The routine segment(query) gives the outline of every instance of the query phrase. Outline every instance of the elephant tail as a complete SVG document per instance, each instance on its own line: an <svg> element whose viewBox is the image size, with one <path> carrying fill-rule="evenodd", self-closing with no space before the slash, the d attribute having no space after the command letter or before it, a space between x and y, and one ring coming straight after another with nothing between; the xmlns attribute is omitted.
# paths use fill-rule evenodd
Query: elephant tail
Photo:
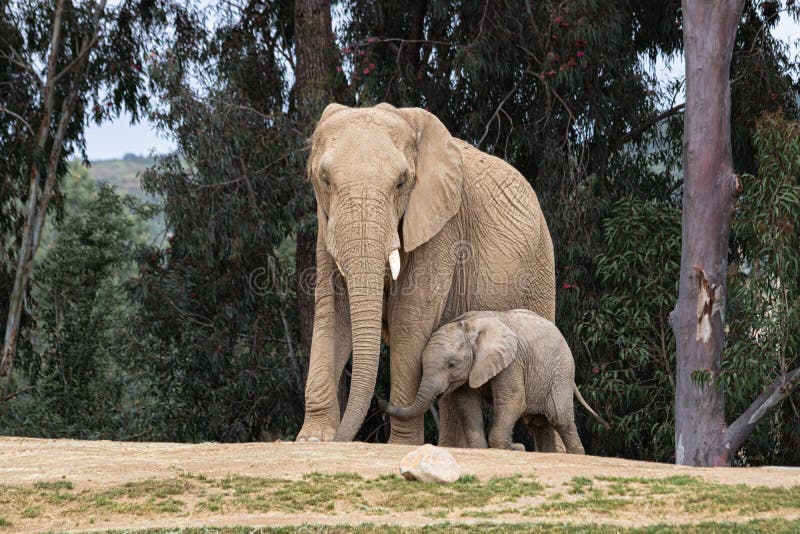
<svg viewBox="0 0 800 534"><path fill-rule="evenodd" d="M576 384L573 384L573 388L574 394L577 398L581 405L594 417L597 422L603 426L606 430L610 430L610 424L606 421L593 410L584 399L581 394Z"/></svg>

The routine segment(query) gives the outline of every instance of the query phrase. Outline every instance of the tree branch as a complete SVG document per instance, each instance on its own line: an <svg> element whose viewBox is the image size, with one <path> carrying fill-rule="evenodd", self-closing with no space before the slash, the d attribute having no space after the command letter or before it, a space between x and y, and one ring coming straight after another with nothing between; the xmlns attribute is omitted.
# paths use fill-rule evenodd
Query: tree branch
<svg viewBox="0 0 800 534"><path fill-rule="evenodd" d="M682 103L655 116L646 122L622 136L617 144L617 148L620 148L628 142L638 137L650 128L667 118L671 117L684 109L686 103Z"/></svg>
<svg viewBox="0 0 800 534"><path fill-rule="evenodd" d="M31 135L35 135L34 131L30 125L23 117L9 109L5 107L0 105L0 113L5 113L12 116L21 122L26 128Z"/></svg>
<svg viewBox="0 0 800 534"><path fill-rule="evenodd" d="M53 77L53 84L57 83L63 76L76 70L80 70L82 64L98 40L99 32L99 24L101 15L105 12L105 6L108 0L102 0L97 7L93 16L92 23L93 30L92 35L83 42L80 50L73 60L64 68Z"/></svg>
<svg viewBox="0 0 800 534"><path fill-rule="evenodd" d="M501 101L490 118L486 123L484 132L477 144L479 146L482 144L489 131L491 125L497 117L499 122L498 115L506 101L516 92L522 80L521 80L514 85L514 87L508 93ZM498 130L500 127L498 125Z"/></svg>
<svg viewBox="0 0 800 534"><path fill-rule="evenodd" d="M34 68L28 62L18 58L18 53L12 49L7 53L3 53L2 56L3 57L10 62L15 64L21 68L30 75L40 92L44 86L44 84L41 78Z"/></svg>
<svg viewBox="0 0 800 534"><path fill-rule="evenodd" d="M726 428L723 434L723 445L729 453L735 452L743 443L763 417L790 395L800 386L800 366L777 379L771 384L764 391L736 421Z"/></svg>
<svg viewBox="0 0 800 534"><path fill-rule="evenodd" d="M33 390L35 389L35 386L28 386L28 387L20 389L12 393L6 395L0 398L0 402L5 402L14 398L15 397Z"/></svg>
<svg viewBox="0 0 800 534"><path fill-rule="evenodd" d="M91 37L87 37L79 53L70 65L55 76L54 81L68 71L75 72L68 94L62 103L60 116L56 131L53 136L53 141L45 170L45 182L32 230L31 243L34 256L38 250L41 234L45 223L48 207L54 191L55 185L58 180L58 165L67 129L73 117L81 87L85 80L84 76L90 49L97 43L99 31L99 23L101 15L105 10L106 0L101 0L93 16L93 28Z"/></svg>

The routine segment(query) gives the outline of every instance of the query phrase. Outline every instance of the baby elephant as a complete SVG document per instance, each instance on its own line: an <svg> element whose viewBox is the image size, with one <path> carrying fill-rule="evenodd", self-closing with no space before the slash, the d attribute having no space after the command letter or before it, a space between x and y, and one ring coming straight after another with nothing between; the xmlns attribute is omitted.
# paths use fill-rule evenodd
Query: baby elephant
<svg viewBox="0 0 800 534"><path fill-rule="evenodd" d="M481 407L481 397L488 399L493 407L493 423L489 436L489 445L494 448L525 450L522 444L512 442L512 431L517 420L521 418L529 427L544 417L560 435L568 453L583 454L584 450L574 422L573 393L587 410L608 429L608 424L587 405L574 384L574 360L567 343L555 325L531 311L520 309L504 312L470 312L439 328L431 337L422 355L423 374L415 402L406 408L384 403L386 413L401 418L415 417L424 413L436 398L452 392L470 447L487 447Z"/></svg>

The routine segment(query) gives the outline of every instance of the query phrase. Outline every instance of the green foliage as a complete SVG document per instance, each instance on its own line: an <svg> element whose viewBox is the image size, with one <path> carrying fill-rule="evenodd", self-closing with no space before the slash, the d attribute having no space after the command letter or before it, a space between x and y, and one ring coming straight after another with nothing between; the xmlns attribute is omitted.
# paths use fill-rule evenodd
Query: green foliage
<svg viewBox="0 0 800 534"><path fill-rule="evenodd" d="M615 203L608 218L603 221L603 253L597 256L597 274L600 284L594 307L578 325L578 333L586 345L593 370L585 380L584 397L611 417L612 429L603 433L595 423L591 441L592 450L598 454L619 455L626 457L669 461L673 450L673 426L672 399L674 392L675 344L668 318L675 304L680 260L680 215L678 209L669 203L628 198Z"/></svg>
<svg viewBox="0 0 800 534"><path fill-rule="evenodd" d="M32 187L39 187L36 196L49 212L58 214L62 207L62 193L59 178L67 174L67 161L78 154L85 160L85 128L91 122L100 123L127 110L136 121L149 106L147 81L142 72L148 45L169 43L178 51L192 37L185 31L188 26L177 23L188 15L181 2L166 0L113 2L101 9L97 1L67 2L8 0L0 4L0 115L0 154L0 258L0 336L4 336L11 290L15 276ZM23 307L19 351L32 350L29 329L31 325L30 308ZM54 178L52 200L45 200L46 168ZM53 65L49 60L57 21L60 40L53 52Z"/></svg>
<svg viewBox="0 0 800 534"><path fill-rule="evenodd" d="M422 2L410 8L398 2L350 0L351 19L341 43L352 86L364 104L385 100L395 104L425 107L442 119L453 133L512 163L528 178L540 199L555 246L557 289L557 320L576 356L578 384L589 383L593 405L605 405L604 395L615 397L613 416L625 414L623 424L607 435L585 417L584 439L589 451L668 460L671 453L671 387L673 341L667 319L675 295L680 247L677 210L681 189L682 112L673 105L681 83L659 88L646 61L680 52L682 10L678 2L615 2L599 0L524 2ZM746 2L732 63L733 91L732 120L736 168L754 171L753 120L764 110L783 106L791 117L797 115L795 64L769 30L777 23L778 13L759 2ZM631 237L620 220L620 198L653 203L650 211L661 215L645 218ZM614 258L609 255L608 221L620 223ZM787 5L783 16L797 16L798 6ZM669 213L668 232L662 224ZM663 110L663 120L653 120Z"/></svg>
<svg viewBox="0 0 800 534"><path fill-rule="evenodd" d="M611 432L592 436L591 448L601 453L671 461L673 434L672 408L674 356L674 338L667 318L675 303L680 257L680 223L678 210L666 202L646 202L630 199L617 203L603 223L605 252L597 257L597 274L603 285L596 306L577 327L592 357L593 368L587 397L606 409L614 424ZM758 164L757 174L740 176L742 187L734 215L726 325L727 330L723 370L716 384L724 388L728 421L736 419L762 391L764 387L800 363L800 220L800 123L784 119L780 114L766 114L759 119L754 137ZM796 416L796 398L790 398L762 421L737 457L739 463L796 463L800 429ZM703 369L692 374L697 384L711 384L711 376Z"/></svg>
<svg viewBox="0 0 800 534"><path fill-rule="evenodd" d="M119 277L124 274L129 255L128 246L133 238L133 219L124 206L123 200L109 186L101 186L94 192L85 177L74 188L75 195L67 205L64 218L52 228L46 253L42 257L33 294L36 300L36 327L32 330L33 348L22 353L18 363L20 377L32 390L12 400L0 414L0 433L47 437L120 438L128 435L129 422L120 406L128 403L126 377L116 363L119 354L125 350L124 326L130 311Z"/></svg>
<svg viewBox="0 0 800 534"><path fill-rule="evenodd" d="M244 14L224 11L213 38L196 43L200 53L207 58L204 86L189 76L181 57L170 52L151 65L152 76L164 99L154 118L175 133L181 155L162 157L141 177L145 192L162 200L168 233L167 248L143 247L136 252L140 273L128 286L137 308L130 324L138 339L125 356L128 368L148 384L145 404L152 415L150 439L240 441L294 436L302 420L303 367L297 342L293 266L293 221L298 202L306 202L305 185L299 172L302 140L283 112L283 67L276 56L277 38L261 26L254 27Z"/></svg>
<svg viewBox="0 0 800 534"><path fill-rule="evenodd" d="M800 122L787 120L778 112L759 117L754 138L758 168L754 175L745 174L740 177L742 190L737 202L733 225L735 237L729 273L729 303L726 315L728 330L721 379L725 386L728 417L732 418L744 411L765 386L800 364ZM800 462L800 421L797 417L798 399L796 395L788 399L760 424L744 448L742 461L757 463Z"/></svg>

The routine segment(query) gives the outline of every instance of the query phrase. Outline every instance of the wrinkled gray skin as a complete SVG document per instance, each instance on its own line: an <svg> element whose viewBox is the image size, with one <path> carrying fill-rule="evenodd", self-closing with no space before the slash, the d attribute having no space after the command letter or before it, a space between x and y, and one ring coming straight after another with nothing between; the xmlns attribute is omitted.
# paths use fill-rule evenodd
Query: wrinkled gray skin
<svg viewBox="0 0 800 534"><path fill-rule="evenodd" d="M307 169L317 199L319 224L316 257L315 319L305 398L305 419L297 441L352 441L363 421L375 388L381 337L390 345L391 402L404 405L414 401L421 375L421 355L429 336L439 325L471 310L505 310L525 307L553 320L555 307L555 280L552 242L535 193L525 179L507 163L452 137L437 117L419 108L395 108L384 103L372 108L350 108L332 103L326 108L313 134ZM445 396L440 402L440 443L452 446L467 445L452 400ZM422 444L423 440L423 416L402 420L392 417L390 443ZM341 420L336 388L351 351L353 360L350 395ZM398 277L393 281L387 264L396 249ZM552 447L556 446L553 430L543 426L540 433L552 436Z"/></svg>
<svg viewBox="0 0 800 534"><path fill-rule="evenodd" d="M385 407L386 412L401 419L417 417L425 412L437 397L450 393L454 398L470 447L487 447L480 398L485 397L493 405L493 421L488 444L493 448L525 450L522 444L512 442L513 427L520 418L529 426L543 417L552 425L562 439L568 453L583 454L584 450L574 422L573 392L590 413L603 425L608 426L584 401L574 384L574 360L566 341L553 323L528 310L513 310L506 312L470 312L443 326L432 335L423 353L423 375L417 395L412 405L401 407L390 404Z"/></svg>

